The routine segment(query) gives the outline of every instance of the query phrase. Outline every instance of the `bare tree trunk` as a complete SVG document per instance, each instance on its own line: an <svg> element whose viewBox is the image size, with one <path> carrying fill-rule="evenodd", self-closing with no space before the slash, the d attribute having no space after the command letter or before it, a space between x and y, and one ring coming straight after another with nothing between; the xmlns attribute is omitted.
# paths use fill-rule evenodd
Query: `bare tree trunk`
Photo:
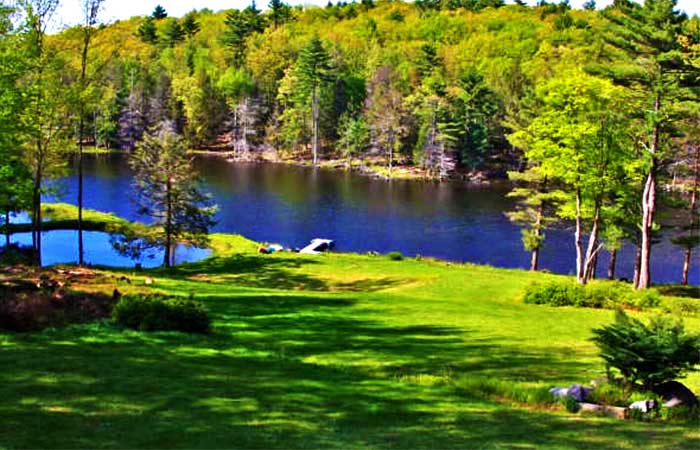
<svg viewBox="0 0 700 450"><path fill-rule="evenodd" d="M586 251L584 271L584 283L595 277L595 269L597 254L599 250L598 243L600 216L600 209L599 202L596 203L593 221Z"/></svg>
<svg viewBox="0 0 700 450"><path fill-rule="evenodd" d="M575 236L576 258L576 267L577 283L585 285L583 252L582 243L582 229L581 206L581 193L580 188L576 188L576 221L574 238Z"/></svg>
<svg viewBox="0 0 700 450"><path fill-rule="evenodd" d="M5 224L6 228L5 239L6 244L5 242L6 249L9 248L11 242L10 241L10 235L11 237L10 230L10 213L8 210L5 215Z"/></svg>
<svg viewBox="0 0 700 450"><path fill-rule="evenodd" d="M319 109L317 88L314 87L312 95L313 96L312 115L313 140L312 145L313 160L313 164L315 167L318 163L318 151L319 129Z"/></svg>
<svg viewBox="0 0 700 450"><path fill-rule="evenodd" d="M165 240L164 259L164 267L170 267L171 263L172 227L172 207L171 202L172 186L171 181L169 178L166 184L166 213L165 234L166 242Z"/></svg>
<svg viewBox="0 0 700 450"><path fill-rule="evenodd" d="M639 282L641 265L641 256L642 252L641 245L641 239L639 239L636 245L635 262L634 269L633 284L636 288Z"/></svg>
<svg viewBox="0 0 700 450"><path fill-rule="evenodd" d="M690 214L689 233L691 240L695 235L696 222L695 219L695 212L697 204L698 185L700 172L700 145L694 145L693 182L691 193L691 199L689 209ZM688 284L688 277L693 246L692 248L692 243L686 247L684 254L684 260L682 274L682 280L681 284L685 286Z"/></svg>
<svg viewBox="0 0 700 450"><path fill-rule="evenodd" d="M43 174L41 168L44 162L39 162L37 165L33 190L33 216L32 220L33 226L33 255L32 257L34 265L41 266L41 254L42 244L41 239L42 225L41 202L41 181ZM41 143L37 145L40 147Z"/></svg>
<svg viewBox="0 0 700 450"><path fill-rule="evenodd" d="M615 276L616 265L618 250L615 249L610 251L610 258L608 267L607 276L609 280L614 280Z"/></svg>
<svg viewBox="0 0 700 450"><path fill-rule="evenodd" d="M544 203L542 202L539 207L537 212L536 221L534 227L535 234L538 239L542 235L541 226L543 216L544 212ZM530 271L537 271L539 262L540 250L540 243L532 250L531 254L531 258Z"/></svg>
<svg viewBox="0 0 700 450"><path fill-rule="evenodd" d="M656 202L656 185L657 157L659 134L659 126L655 125L653 130L651 146L649 150L651 154L651 165L648 172L643 192L642 201L642 224L641 229L642 235L639 280L635 287L638 289L645 289L651 287L651 271L650 271L652 228ZM660 99L657 94L654 107L654 112L658 113L660 106Z"/></svg>

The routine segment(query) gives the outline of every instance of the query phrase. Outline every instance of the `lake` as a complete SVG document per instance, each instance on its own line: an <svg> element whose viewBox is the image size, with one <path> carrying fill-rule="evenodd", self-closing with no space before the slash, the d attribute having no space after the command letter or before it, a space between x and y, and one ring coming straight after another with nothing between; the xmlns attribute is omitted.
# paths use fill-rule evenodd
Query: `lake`
<svg viewBox="0 0 700 450"><path fill-rule="evenodd" d="M299 247L316 237L334 239L339 251L362 252L374 251L382 253L398 251L408 256L422 255L460 262L469 262L509 268L528 268L530 255L522 249L520 229L506 218L504 213L513 206L513 201L505 197L507 186L471 187L455 183L378 180L346 172L278 164L231 163L221 157L197 157L196 165L203 177L205 189L212 193L220 208L214 231L241 234L255 241L277 243L291 247ZM113 213L131 220L141 220L132 201L131 172L122 154L86 155L85 166L85 207ZM574 271L574 249L571 229L548 230L541 258L541 268L568 275ZM654 282L679 282L681 273L682 252L666 240L653 247L652 271ZM77 178L72 176L61 181L62 189L53 199L76 204ZM617 276L632 277L634 248L626 246L619 256ZM700 284L700 265L696 257L690 278L693 284ZM599 277L607 270L607 254L603 253L599 263Z"/></svg>

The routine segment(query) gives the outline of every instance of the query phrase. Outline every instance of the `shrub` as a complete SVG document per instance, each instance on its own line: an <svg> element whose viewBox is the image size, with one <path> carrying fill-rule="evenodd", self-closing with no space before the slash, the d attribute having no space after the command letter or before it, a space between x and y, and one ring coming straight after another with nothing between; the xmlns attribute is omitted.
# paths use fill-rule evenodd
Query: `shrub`
<svg viewBox="0 0 700 450"><path fill-rule="evenodd" d="M145 331L169 330L196 333L205 333L209 331L210 320L206 311L201 304L190 299L173 297L166 297L158 295L135 295L122 297L115 306L113 312L113 319L119 324L129 328Z"/></svg>
<svg viewBox="0 0 700 450"><path fill-rule="evenodd" d="M390 260L395 261L399 261L403 260L403 254L397 251L393 251L387 254L387 255Z"/></svg>
<svg viewBox="0 0 700 450"><path fill-rule="evenodd" d="M694 421L700 421L700 407L695 406L691 407L681 405L670 408L662 407L659 412L660 416L662 420Z"/></svg>
<svg viewBox="0 0 700 450"><path fill-rule="evenodd" d="M627 406L630 402L630 392L621 384L613 382L606 382L598 385L589 393L589 398L592 403L617 406Z"/></svg>
<svg viewBox="0 0 700 450"><path fill-rule="evenodd" d="M582 292L580 286L568 282L552 282L544 284L533 284L526 289L524 300L525 303L536 304L545 304L553 306L572 306L578 302L578 298Z"/></svg>
<svg viewBox="0 0 700 450"><path fill-rule="evenodd" d="M580 285L565 279L565 281L554 281L543 284L533 284L526 289L524 299L525 303L538 304L544 304L552 306L571 306L595 308L613 308L617 306L621 306L629 308L640 309L655 307L660 304L660 297L656 292L650 291L639 292L624 283L616 282L596 282L585 285Z"/></svg>
<svg viewBox="0 0 700 450"><path fill-rule="evenodd" d="M563 396L560 400L563 405L567 411L571 413L575 413L579 412L580 408L580 406L578 402L573 397L567 396Z"/></svg>
<svg viewBox="0 0 700 450"><path fill-rule="evenodd" d="M618 370L626 382L631 385L639 384L648 389L663 382L673 380L688 371L695 370L700 361L700 336L686 333L682 322L662 317L652 318L648 326L636 319L628 317L623 311L618 310L614 324L593 330L594 336L593 340L599 348L601 356L609 366Z"/></svg>

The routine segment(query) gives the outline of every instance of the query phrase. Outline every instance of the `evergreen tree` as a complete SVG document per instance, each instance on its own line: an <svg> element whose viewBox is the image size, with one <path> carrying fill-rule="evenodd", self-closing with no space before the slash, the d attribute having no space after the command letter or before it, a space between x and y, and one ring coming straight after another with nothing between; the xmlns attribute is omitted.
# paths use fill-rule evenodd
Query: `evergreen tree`
<svg viewBox="0 0 700 450"><path fill-rule="evenodd" d="M154 10L151 16L154 20L160 20L165 19L168 15L164 7L159 4L154 8Z"/></svg>
<svg viewBox="0 0 700 450"><path fill-rule="evenodd" d="M197 20L197 13L194 11L192 11L187 14L183 18L181 27L187 38L193 38L200 30L200 26Z"/></svg>
<svg viewBox="0 0 700 450"><path fill-rule="evenodd" d="M139 26L138 30L138 34L141 40L146 43L151 44L155 44L158 42L157 29L153 17L149 16L145 18L143 23Z"/></svg>
<svg viewBox="0 0 700 450"><path fill-rule="evenodd" d="M174 47L178 44L184 41L186 36L185 32L177 19L169 19L169 21L166 25L164 29L164 36L166 41L170 47Z"/></svg>
<svg viewBox="0 0 700 450"><path fill-rule="evenodd" d="M307 45L302 50L299 55L297 66L301 86L310 94L312 114L312 152L314 165L318 164L319 152L319 123L320 107L319 103L320 89L323 84L332 80L330 58L318 36L314 35Z"/></svg>
<svg viewBox="0 0 700 450"><path fill-rule="evenodd" d="M281 0L271 0L268 6L269 10L268 16L272 24L275 29L284 23L288 21L291 17L291 8Z"/></svg>
<svg viewBox="0 0 700 450"><path fill-rule="evenodd" d="M604 72L619 84L630 87L642 100L638 110L646 112L645 117L638 118L646 124L640 138L643 143L647 168L641 202L642 215L641 226L641 247L640 274L636 288L648 288L651 284L651 254L652 234L657 203L658 178L668 149L667 145L672 123L676 120L675 110L679 99L691 95L683 85L687 81L692 81L693 77L684 76L693 70L688 64L682 45L683 26L688 17L676 10L676 0L645 0L643 5L627 1L616 1L612 7L603 11L604 16L613 24L613 28L606 38L608 43L617 50L623 52L631 63L614 60L611 53L609 63L597 70Z"/></svg>
<svg viewBox="0 0 700 450"><path fill-rule="evenodd" d="M187 147L183 139L172 130L172 124L162 123L153 133L147 134L132 155L129 162L134 174L134 184L137 194L136 199L140 214L150 217L162 231L152 240L164 249L164 266L168 267L172 264L174 256L172 250L178 243L183 242L200 247L206 245L208 231L214 225L213 216L216 210L209 197L200 191L197 184L197 175L187 154Z"/></svg>

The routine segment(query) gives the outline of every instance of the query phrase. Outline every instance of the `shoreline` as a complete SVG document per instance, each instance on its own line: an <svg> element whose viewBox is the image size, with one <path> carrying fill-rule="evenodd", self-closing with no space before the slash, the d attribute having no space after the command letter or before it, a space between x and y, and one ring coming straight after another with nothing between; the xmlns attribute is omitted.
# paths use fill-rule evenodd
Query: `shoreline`
<svg viewBox="0 0 700 450"><path fill-rule="evenodd" d="M343 171L370 178L387 181L412 181L436 183L447 183L460 184L467 187L482 187L495 185L508 182L507 177L489 177L483 172L461 172L453 176L441 178L429 175L426 170L418 166L397 164L393 168L390 175L381 157L373 157L360 161L335 158L321 160L316 168L327 170ZM256 152L253 156L235 157L235 151L207 149L189 149L188 154L195 156L216 157L224 160L228 163L275 164L298 167L315 168L308 158L297 158L293 156L282 158L273 151ZM127 150L117 149L92 148L84 150L85 155L129 154Z"/></svg>

